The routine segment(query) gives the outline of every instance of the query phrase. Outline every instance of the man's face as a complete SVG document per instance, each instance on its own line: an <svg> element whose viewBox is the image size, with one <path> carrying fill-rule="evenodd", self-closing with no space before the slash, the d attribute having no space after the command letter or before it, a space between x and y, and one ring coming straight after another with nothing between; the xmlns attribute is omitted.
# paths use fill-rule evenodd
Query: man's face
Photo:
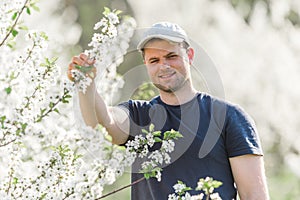
<svg viewBox="0 0 300 200"><path fill-rule="evenodd" d="M163 40L155 40L148 42L144 49L144 61L147 67L148 73L154 85L159 89L165 92L171 93L188 86L190 78L190 63L193 57L193 51L190 49L187 50L178 44L172 44L167 41Z"/></svg>

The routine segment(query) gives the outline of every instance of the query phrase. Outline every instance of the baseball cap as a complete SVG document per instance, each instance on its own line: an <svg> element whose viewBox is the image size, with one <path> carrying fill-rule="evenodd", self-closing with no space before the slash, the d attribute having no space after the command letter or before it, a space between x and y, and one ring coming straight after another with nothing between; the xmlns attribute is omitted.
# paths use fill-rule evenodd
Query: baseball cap
<svg viewBox="0 0 300 200"><path fill-rule="evenodd" d="M185 42L190 46L190 42L186 33L180 26L174 23L166 22L159 22L154 24L149 28L145 31L140 42L138 43L137 48L138 50L142 50L148 41L149 41L154 38L157 38L167 40L178 43Z"/></svg>

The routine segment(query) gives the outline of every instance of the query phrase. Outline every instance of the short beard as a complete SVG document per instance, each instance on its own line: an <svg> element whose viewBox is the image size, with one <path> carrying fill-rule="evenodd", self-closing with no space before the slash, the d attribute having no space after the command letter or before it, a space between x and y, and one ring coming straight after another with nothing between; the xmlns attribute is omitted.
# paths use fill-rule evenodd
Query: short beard
<svg viewBox="0 0 300 200"><path fill-rule="evenodd" d="M153 83L154 86L160 90L165 92L168 93L172 93L175 91L170 88L167 88L159 84L157 84Z"/></svg>
<svg viewBox="0 0 300 200"><path fill-rule="evenodd" d="M163 86L163 85L155 83L153 83L154 86L160 90L167 93L173 93L180 89L181 88L186 84L187 84L188 80L187 78L186 80L184 80L181 84L176 86L177 87L172 88L168 88Z"/></svg>

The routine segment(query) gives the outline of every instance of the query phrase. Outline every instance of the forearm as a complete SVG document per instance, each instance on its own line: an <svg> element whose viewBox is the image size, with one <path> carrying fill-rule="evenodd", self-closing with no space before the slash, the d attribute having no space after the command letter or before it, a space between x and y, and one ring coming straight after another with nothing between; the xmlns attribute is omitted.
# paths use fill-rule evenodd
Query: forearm
<svg viewBox="0 0 300 200"><path fill-rule="evenodd" d="M97 117L95 109L95 104L96 98L95 100L96 94L96 88L94 83L92 83L87 89L85 93L79 92L78 93L79 99L79 103L82 116L84 121L87 126L91 126L93 129L99 123Z"/></svg>
<svg viewBox="0 0 300 200"><path fill-rule="evenodd" d="M243 200L269 200L269 196L268 191L267 184L264 167L263 157L256 155L245 155L231 158L230 157L230 161L233 174L238 191L240 199Z"/></svg>
<svg viewBox="0 0 300 200"><path fill-rule="evenodd" d="M79 102L82 116L86 125L91 126L92 128L96 127L99 123L105 127L108 132L112 137L114 143L121 144L125 142L128 138L129 122L127 115L128 114L121 109L112 109L106 105L104 101L97 92L96 87L94 81L95 76L91 77L92 79L92 85L88 86L85 93L79 92L78 94L79 98ZM72 70L77 70L76 65L83 66L92 66L95 61L88 58L88 56L84 54L80 54L79 56L74 56L71 63L69 64L68 71L68 76L71 81L75 81L72 75ZM96 74L96 69L95 67L91 69L92 74ZM113 117L118 116L115 118ZM86 74L88 76L90 75Z"/></svg>
<svg viewBox="0 0 300 200"><path fill-rule="evenodd" d="M108 107L98 93L97 92L95 97L96 101L95 108L97 118L100 124L102 124L106 129L112 138L112 142L116 144L122 144L126 141L128 137L129 127L128 115L125 111L119 108L115 107Z"/></svg>
<svg viewBox="0 0 300 200"><path fill-rule="evenodd" d="M94 81L87 89L85 94L79 92L79 96L81 112L86 125L90 126L93 128L99 123L106 128L108 132L112 137L113 141L112 142L116 144L122 144L127 140L128 136L128 132L129 126L126 113L120 109L117 109L116 113L114 114L112 108L107 106L103 99L97 92L95 84L94 85ZM122 116L124 120L120 120L120 116ZM119 116L114 118L113 114ZM119 118L120 122L115 118Z"/></svg>

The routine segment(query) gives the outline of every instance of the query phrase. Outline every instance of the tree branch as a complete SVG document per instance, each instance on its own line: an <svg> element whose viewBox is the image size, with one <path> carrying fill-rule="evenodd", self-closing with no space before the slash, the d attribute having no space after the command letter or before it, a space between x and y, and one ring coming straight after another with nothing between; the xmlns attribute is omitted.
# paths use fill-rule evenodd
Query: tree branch
<svg viewBox="0 0 300 200"><path fill-rule="evenodd" d="M30 0L26 0L23 6L18 14L17 18L16 18L14 23L7 34L6 35L0 44L0 48L1 47L10 35L14 29L17 24L18 21L22 13L27 6L26 6L29 1Z"/></svg>
<svg viewBox="0 0 300 200"><path fill-rule="evenodd" d="M146 178L144 177L141 178L133 182L132 183L122 187L109 193L104 195L100 197L95 199L96 200L102 199L113 194L125 189L134 185L144 180Z"/></svg>

